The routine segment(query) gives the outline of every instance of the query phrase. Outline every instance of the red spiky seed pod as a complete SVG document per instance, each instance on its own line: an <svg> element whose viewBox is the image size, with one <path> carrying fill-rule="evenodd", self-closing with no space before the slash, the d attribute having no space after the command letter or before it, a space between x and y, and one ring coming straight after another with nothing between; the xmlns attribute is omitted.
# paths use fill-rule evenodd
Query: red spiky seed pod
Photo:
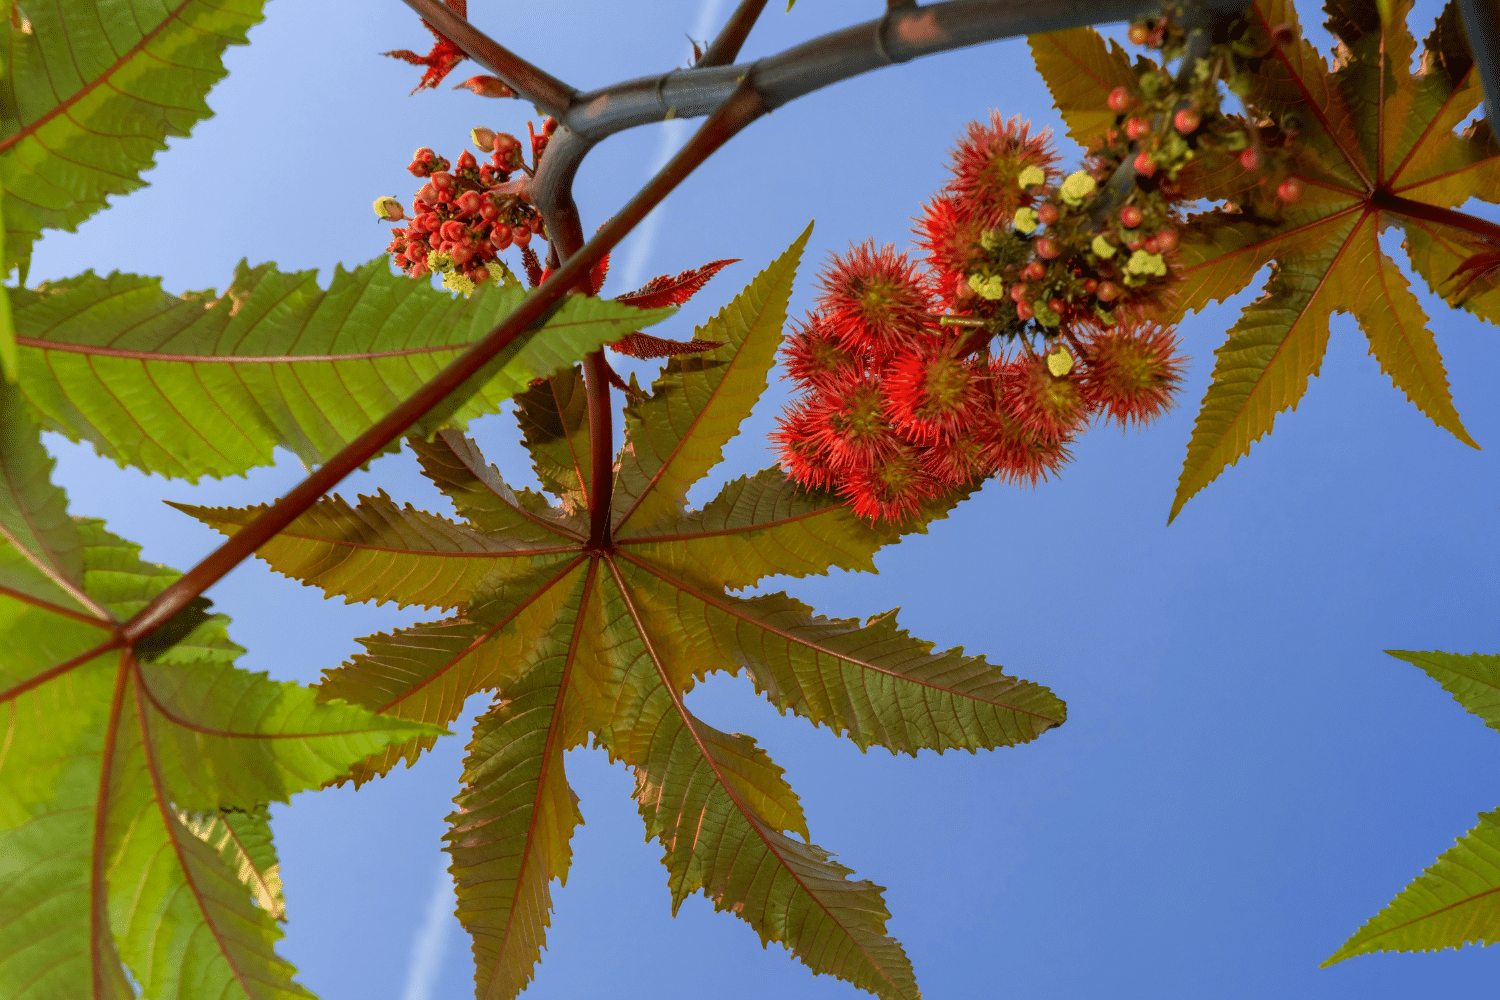
<svg viewBox="0 0 1500 1000"><path fill-rule="evenodd" d="M1021 277L1026 280L1031 281L1038 281L1045 277L1046 273L1046 267L1039 262L1033 261L1025 266L1021 272Z"/></svg>
<svg viewBox="0 0 1500 1000"><path fill-rule="evenodd" d="M1301 199L1304 192L1303 182L1298 177L1292 176L1282 181L1277 190L1277 197L1284 202L1293 203Z"/></svg>
<svg viewBox="0 0 1500 1000"><path fill-rule="evenodd" d="M1138 46L1145 46L1152 36L1152 31L1151 27L1143 23L1137 22L1131 24L1128 30L1128 38L1131 43Z"/></svg>
<svg viewBox="0 0 1500 1000"><path fill-rule="evenodd" d="M504 223L496 223L492 228L490 234L490 240L497 250L505 250L513 244L513 232L511 227Z"/></svg>
<svg viewBox="0 0 1500 1000"><path fill-rule="evenodd" d="M1123 325L1093 334L1088 341L1088 360L1085 377L1090 396L1102 407L1107 417L1124 426L1131 422L1147 425L1171 407L1185 371L1187 359L1178 354L1179 344L1173 328L1154 325L1129 326Z"/></svg>
<svg viewBox="0 0 1500 1000"><path fill-rule="evenodd" d="M844 348L819 314L810 312L804 322L794 324L792 332L783 342L782 353L786 361L787 376L816 391L828 388L863 374L861 361Z"/></svg>
<svg viewBox="0 0 1500 1000"><path fill-rule="evenodd" d="M936 495L937 485L923 468L920 459L913 449L900 447L890 453L857 469L841 487L840 492L850 497L855 515L871 520L901 521L917 513L924 501Z"/></svg>
<svg viewBox="0 0 1500 1000"><path fill-rule="evenodd" d="M1121 225L1127 228L1133 229L1140 225L1143 219L1143 214L1140 208L1133 205L1127 205L1120 210L1120 219Z"/></svg>
<svg viewBox="0 0 1500 1000"><path fill-rule="evenodd" d="M951 308L961 301L972 297L972 291L967 284L967 276L986 255L980 241L985 229L982 221L964 217L956 197L940 195L928 203L916 229L917 245L924 250L935 294L943 305Z"/></svg>
<svg viewBox="0 0 1500 1000"><path fill-rule="evenodd" d="M872 352L880 361L925 335L923 327L931 307L930 297L914 264L888 244L877 250L871 240L852 247L846 257L832 255L820 278L822 293L818 301L829 328L846 349L854 353Z"/></svg>
<svg viewBox="0 0 1500 1000"><path fill-rule="evenodd" d="M1132 117L1126 121L1126 134L1131 141L1136 141L1148 134L1151 130L1150 122L1145 119L1138 117Z"/></svg>
<svg viewBox="0 0 1500 1000"><path fill-rule="evenodd" d="M1056 205L1050 202L1042 202L1036 209L1039 222L1044 225L1052 225L1059 219L1059 213Z"/></svg>
<svg viewBox="0 0 1500 1000"><path fill-rule="evenodd" d="M778 427L769 437L776 449L779 461L789 476L806 487L814 489L828 488L834 481L834 471L828 463L826 450L821 442L818 431L822 417L807 400L791 408L777 419Z"/></svg>
<svg viewBox="0 0 1500 1000"><path fill-rule="evenodd" d="M477 169L478 164L476 159L470 151L465 149L460 155L454 168L456 172L463 172Z"/></svg>
<svg viewBox="0 0 1500 1000"><path fill-rule="evenodd" d="M1134 169L1140 176L1149 178L1155 174L1157 168L1154 160L1149 153L1145 151L1141 151L1136 157L1133 162Z"/></svg>
<svg viewBox="0 0 1500 1000"><path fill-rule="evenodd" d="M1035 197L1018 183L1026 168L1039 168L1049 183L1057 177L1053 165L1057 158L1050 145L1050 133L1046 130L1031 136L1029 125L1017 116L1005 121L996 111L992 111L989 126L973 121L953 152L952 178L946 190L957 197L962 215L982 221L987 229L1008 224L1019 207L1032 204Z"/></svg>
<svg viewBox="0 0 1500 1000"><path fill-rule="evenodd" d="M1262 160L1260 152L1258 148L1254 146L1250 146L1240 152L1238 159L1242 168L1247 171L1255 171L1260 169Z"/></svg>
<svg viewBox="0 0 1500 1000"><path fill-rule="evenodd" d="M1179 244L1179 234L1177 230L1169 227L1158 231L1154 237L1160 251L1168 252L1176 249Z"/></svg>
<svg viewBox="0 0 1500 1000"><path fill-rule="evenodd" d="M945 345L927 346L907 352L896 359L882 376L890 416L897 431L911 443L930 444L959 437L969 429L981 405L983 392L977 381L973 363L958 356L959 343L955 341Z"/></svg>
<svg viewBox="0 0 1500 1000"><path fill-rule="evenodd" d="M1005 410L1027 431L1044 439L1061 439L1070 436L1083 426L1092 414L1093 404L1083 390L1081 379L1072 373L1059 377L1052 374L1043 356L1021 357L1005 367L1003 377Z"/></svg>
<svg viewBox="0 0 1500 1000"><path fill-rule="evenodd" d="M1113 89L1110 93L1107 100L1109 109L1117 113L1122 113L1130 107L1133 102L1130 92L1125 87L1121 86Z"/></svg>
<svg viewBox="0 0 1500 1000"><path fill-rule="evenodd" d="M1123 288L1114 282L1106 280L1099 283L1095 294L1100 301L1107 303L1112 302L1119 298L1123 292Z"/></svg>
<svg viewBox="0 0 1500 1000"><path fill-rule="evenodd" d="M467 230L463 223L456 220L450 220L443 223L438 232L443 239L453 241L459 241L464 239L468 235Z"/></svg>
<svg viewBox="0 0 1500 1000"><path fill-rule="evenodd" d="M524 248L528 246L532 235L532 230L527 224L518 224L512 228L512 240L515 245Z"/></svg>
<svg viewBox="0 0 1500 1000"><path fill-rule="evenodd" d="M921 451L922 468L940 486L948 488L964 486L993 473L995 469L992 453L975 433L969 433L946 440L937 441ZM976 421L988 421L988 408L981 408L974 413Z"/></svg>
<svg viewBox="0 0 1500 1000"><path fill-rule="evenodd" d="M1057 239L1049 236L1044 236L1035 241L1034 248L1037 255L1045 260L1057 259L1061 252L1061 245Z"/></svg>
<svg viewBox="0 0 1500 1000"><path fill-rule="evenodd" d="M1016 312L1019 319L1024 322L1029 321L1034 318L1034 311L1031 305L1027 302L1023 301L1016 302Z"/></svg>
<svg viewBox="0 0 1500 1000"><path fill-rule="evenodd" d="M836 471L868 466L889 454L900 444L887 414L885 396L877 379L865 377L847 379L829 387L812 400L810 411L815 418L814 431L827 457L827 464Z"/></svg>
<svg viewBox="0 0 1500 1000"><path fill-rule="evenodd" d="M1026 430L1003 406L987 408L973 435L983 449L985 474L997 476L1003 480L1018 485L1031 486L1057 472L1070 458L1066 445L1072 438L1045 439ZM997 373L1003 372L1007 365L998 361L993 367Z"/></svg>
<svg viewBox="0 0 1500 1000"><path fill-rule="evenodd" d="M482 198L478 191L464 191L457 199L456 204L461 212L467 215L477 214L481 210Z"/></svg>

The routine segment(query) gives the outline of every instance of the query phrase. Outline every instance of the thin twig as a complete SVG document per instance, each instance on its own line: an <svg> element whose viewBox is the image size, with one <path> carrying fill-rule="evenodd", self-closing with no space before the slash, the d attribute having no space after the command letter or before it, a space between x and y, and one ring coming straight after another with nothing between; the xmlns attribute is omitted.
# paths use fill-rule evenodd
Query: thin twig
<svg viewBox="0 0 1500 1000"><path fill-rule="evenodd" d="M578 91L496 42L438 0L403 0L425 21L464 50L466 54L502 80L522 97L546 113L559 118L565 114Z"/></svg>
<svg viewBox="0 0 1500 1000"><path fill-rule="evenodd" d="M767 0L742 0L718 35L695 64L695 68L705 68L733 64L742 46L766 5Z"/></svg>

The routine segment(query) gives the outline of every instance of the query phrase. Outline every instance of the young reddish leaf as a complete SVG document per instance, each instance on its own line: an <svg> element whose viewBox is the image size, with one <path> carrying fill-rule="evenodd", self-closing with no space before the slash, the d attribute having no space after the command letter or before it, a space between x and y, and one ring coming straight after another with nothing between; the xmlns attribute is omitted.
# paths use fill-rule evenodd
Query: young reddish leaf
<svg viewBox="0 0 1500 1000"><path fill-rule="evenodd" d="M426 55L420 55L410 50L395 50L381 53L386 56L396 58L411 64L425 66L426 70L411 94L415 94L422 89L435 89L441 84L451 70L468 57L461 48L424 20L422 24L437 40ZM461 17L467 18L467 0L445 0L447 6Z"/></svg>
<svg viewBox="0 0 1500 1000"><path fill-rule="evenodd" d="M1223 348L1193 432L1171 516L1270 429L1278 412L1294 407L1321 363L1333 311L1354 313L1383 369L1416 406L1459 439L1475 448L1453 405L1444 367L1427 320L1393 261L1378 247L1378 233L1395 224L1405 227L1414 262L1433 288L1456 298L1464 293L1445 283L1461 260L1433 245L1463 237L1451 222L1468 219L1443 212L1475 195L1493 198L1500 187L1500 150L1483 127L1458 134L1453 131L1483 99L1477 73L1461 42L1452 4L1428 40L1421 73L1413 75L1409 66L1415 43L1404 25L1411 1L1334 0L1329 26L1343 42L1332 70L1296 29L1296 14L1288 0L1258 0L1247 14L1267 39L1277 25L1291 25L1295 39L1284 45L1269 45L1246 102L1281 121L1298 123L1294 171L1305 192L1295 203L1278 203L1261 187L1239 211L1221 209L1195 217L1181 234L1178 314L1202 307L1241 290L1267 261L1277 264L1263 296L1245 310Z"/></svg>
<svg viewBox="0 0 1500 1000"><path fill-rule="evenodd" d="M456 85L452 89L466 89L479 96L490 98L513 98L519 95L508 85L498 78L490 75L476 75Z"/></svg>
<svg viewBox="0 0 1500 1000"><path fill-rule="evenodd" d="M549 881L567 874L570 831L580 820L563 774L563 753L590 740L636 770L636 801L648 831L662 845L675 905L698 890L752 926L764 942L779 941L812 968L888 998L916 998L914 974L901 946L884 932L887 914L879 886L856 880L810 839L800 803L774 762L749 737L719 732L686 710L683 695L710 672L746 673L771 702L855 740L900 751L990 748L1027 742L1064 721L1065 707L1051 692L956 649L941 654L899 629L891 613L860 622L824 619L782 594L746 599L728 593L772 573L819 574L833 568L872 569L872 552L947 512L957 495L897 527L862 522L837 496L803 491L776 469L732 482L700 512L685 509L686 489L718 461L721 449L763 392L781 335L795 270L809 231L701 330L723 345L668 365L648 396L630 404L625 449L616 473L612 545L589 544L575 498L588 492L581 378L569 371L520 398L520 416L539 474L567 510L507 486L467 439L449 430L414 446L427 476L450 497L467 524L455 524L375 497L352 509L334 500L258 552L275 568L341 595L462 605L455 617L363 640L367 651L326 676L322 692L428 725L452 721L473 692L498 689L501 695L477 726L449 838L461 920L473 935L479 997L510 1000L530 979L550 915ZM354 774L363 781L421 753L430 737L388 749ZM244 512L194 511L231 532Z"/></svg>
<svg viewBox="0 0 1500 1000"><path fill-rule="evenodd" d="M710 262L697 268L685 271L674 277L664 275L653 279L640 289L617 297L615 301L641 308L655 308L663 306L684 304L705 285L716 274L725 267L738 261L738 259L725 259Z"/></svg>
<svg viewBox="0 0 1500 1000"><path fill-rule="evenodd" d="M633 333L620 340L607 346L623 354L640 359L656 359L688 354L704 353L723 346L723 342L703 340L678 341L639 333Z"/></svg>

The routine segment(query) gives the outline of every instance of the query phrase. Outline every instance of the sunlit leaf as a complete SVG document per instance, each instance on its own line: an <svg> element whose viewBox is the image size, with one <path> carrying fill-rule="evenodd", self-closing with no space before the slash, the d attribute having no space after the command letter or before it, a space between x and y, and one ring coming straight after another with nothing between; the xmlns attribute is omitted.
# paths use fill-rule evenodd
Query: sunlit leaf
<svg viewBox="0 0 1500 1000"><path fill-rule="evenodd" d="M145 185L139 175L151 167L169 137L182 137L212 113L203 98L226 73L222 55L229 44L245 44L248 29L261 20L264 0L174 0L145 4L104 4L83 0L52 0L46 3L24 3L26 23L12 17L0 18L0 30L6 36L0 108L0 187L6 195L3 272L19 264L24 281L34 243L45 228L73 229L104 206L108 195L121 195Z"/></svg>
<svg viewBox="0 0 1500 1000"><path fill-rule="evenodd" d="M275 446L287 447L308 464L322 463L431 378L518 306L527 293L518 286L487 285L465 300L393 273L383 256L350 272L338 267L326 292L317 285L316 272L282 273L272 265L240 266L224 295L163 293L158 279L116 273L102 278L93 273L12 293L24 393L46 428L92 444L103 456L149 471L196 480L201 475L222 476L271 463ZM441 420L460 427L477 415L495 412L500 402L626 331L657 322L671 310L647 310L571 295L538 332L519 338L494 361L494 373L480 390Z"/></svg>
<svg viewBox="0 0 1500 1000"><path fill-rule="evenodd" d="M140 561L137 547L106 531L101 521L70 518L64 493L48 481L52 464L14 389L0 389L0 630L0 732L0 937L0 995L21 1000L57 997L128 998L135 982L153 999L308 997L274 950L282 904L263 806L340 778L352 765L390 745L439 731L430 726L381 717L343 701L318 701L314 691L233 667L240 650L226 637L227 620L197 603L132 649L113 642L116 625L176 580L176 572Z"/></svg>
<svg viewBox="0 0 1500 1000"><path fill-rule="evenodd" d="M1500 812L1480 813L1478 824L1357 932L1323 964L1327 966L1354 956L1381 951L1432 951L1475 943L1490 944L1500 941ZM1500 656L1481 654L1458 655L1439 651L1418 652L1390 650L1389 654L1419 666L1442 685L1467 710L1483 719L1490 728L1500 730Z"/></svg>
<svg viewBox="0 0 1500 1000"><path fill-rule="evenodd" d="M539 476L561 505L507 485L467 438L452 430L413 444L425 473L454 503L461 525L372 497L353 508L331 499L258 552L274 569L350 598L458 606L454 617L362 640L367 651L327 675L321 692L413 721L446 725L476 691L500 692L476 728L449 836L461 920L474 938L478 997L509 1000L529 982L550 917L549 881L566 876L571 830L581 821L563 773L564 751L591 742L635 769L637 802L649 835L661 843L675 905L696 891L751 925L764 942L779 941L809 966L887 998L918 997L910 962L884 926L888 916L879 886L857 879L812 842L800 804L777 766L749 736L721 732L688 712L683 696L711 672L744 673L773 704L847 736L861 747L976 751L1027 742L1064 721L1066 708L1046 687L1009 677L982 657L941 651L899 629L892 612L862 623L824 618L782 593L745 599L728 593L775 573L806 575L842 568L871 570L875 551L947 512L962 494L934 503L899 528L861 521L831 495L805 492L776 468L730 482L702 511L685 509L686 489L708 471L762 392L778 345L805 233L697 334L724 346L668 363L649 396L630 404L608 541L594 540L579 502L588 490L581 378L569 370L521 397L520 416ZM421 736L371 759L353 773L361 782L421 753L431 740ZM194 509L191 513L228 532L254 512Z"/></svg>

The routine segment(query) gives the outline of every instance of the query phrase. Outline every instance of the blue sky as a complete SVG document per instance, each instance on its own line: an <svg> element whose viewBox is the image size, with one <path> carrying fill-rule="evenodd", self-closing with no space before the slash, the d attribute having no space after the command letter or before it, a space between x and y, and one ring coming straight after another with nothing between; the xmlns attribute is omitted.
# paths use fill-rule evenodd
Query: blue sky
<svg viewBox="0 0 1500 1000"><path fill-rule="evenodd" d="M1187 320L1181 334L1194 361L1178 409L1144 433L1093 430L1061 477L1031 492L991 484L944 521L876 558L881 573L789 581L785 588L829 615L861 616L901 605L903 625L942 648L960 644L1067 698L1070 721L1027 747L911 759L857 748L771 709L742 681L715 679L690 695L692 710L720 729L756 735L802 794L814 840L887 889L892 931L908 947L927 997L1376 998L1492 990L1495 957L1482 950L1358 958L1326 971L1316 965L1500 798L1500 739L1389 648L1500 652L1494 568L1500 541L1500 406L1491 381L1500 364L1495 330L1424 295L1467 429L1490 451L1472 451L1424 419L1382 375L1350 316L1336 316L1324 371L1270 437L1165 525L1181 459L1217 344L1248 296ZM218 115L165 153L143 189L70 234L50 234L37 249L32 282L92 269L162 275L169 291L224 287L237 259L324 270L376 257L387 240L368 207L375 195L410 196L409 151L425 144L454 157L476 124L524 134L524 105L444 91L407 97L417 72L376 53L428 43L414 16L397 2L276 2L209 100ZM888 69L811 96L759 121L688 181L619 255L619 269L643 278L723 257L741 257L660 333L685 336L816 218L793 306L805 310L820 261L866 236L905 246L920 203L943 182L951 138L991 108L1057 126L1023 41L1009 41ZM447 911L439 844L466 738L458 735L420 762L364 789L303 794L275 814L290 914L283 950L324 1000L433 1000L470 995L468 940ZM658 846L644 842L625 770L578 751L567 762L585 816L532 997L853 998L854 989L803 967L697 896L672 920ZM705 37L730 6L715 0L507 5L472 0L473 19L505 43L581 89L685 63L688 34ZM354 637L436 616L331 601L251 563L211 591L253 669L308 683L358 649ZM218 537L157 501L242 505L270 500L301 477L297 460L201 487L126 472L52 436L75 513L103 516L154 559L185 569ZM623 203L687 129L669 122L603 144L580 172L577 194L589 231ZM752 58L873 15L879 4L804 0L788 15L772 4L745 50ZM785 397L776 383L704 488L771 463L764 438ZM407 454L383 459L339 488L346 497L382 486L402 501L443 509ZM531 481L512 423L504 414L477 424L475 435L508 477ZM1422 4L1413 23L1424 36L1437 6Z"/></svg>

